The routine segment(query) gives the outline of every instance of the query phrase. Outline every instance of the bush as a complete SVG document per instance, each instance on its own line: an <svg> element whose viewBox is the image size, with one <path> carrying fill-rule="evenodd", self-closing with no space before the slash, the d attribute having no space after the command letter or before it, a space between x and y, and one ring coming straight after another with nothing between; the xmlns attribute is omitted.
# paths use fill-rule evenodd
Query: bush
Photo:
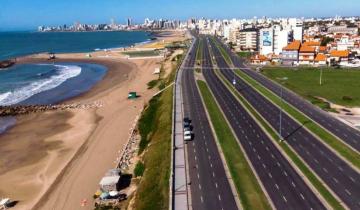
<svg viewBox="0 0 360 210"><path fill-rule="evenodd" d="M344 96L343 95L342 100L346 101L350 101L354 99L353 98L349 96Z"/></svg>
<svg viewBox="0 0 360 210"><path fill-rule="evenodd" d="M157 85L159 80L155 79L157 80L151 80L151 81L147 83L148 89L151 89Z"/></svg>
<svg viewBox="0 0 360 210"><path fill-rule="evenodd" d="M145 170L145 167L144 162L143 164L140 160L136 165L134 171L134 176L137 177L142 176Z"/></svg>

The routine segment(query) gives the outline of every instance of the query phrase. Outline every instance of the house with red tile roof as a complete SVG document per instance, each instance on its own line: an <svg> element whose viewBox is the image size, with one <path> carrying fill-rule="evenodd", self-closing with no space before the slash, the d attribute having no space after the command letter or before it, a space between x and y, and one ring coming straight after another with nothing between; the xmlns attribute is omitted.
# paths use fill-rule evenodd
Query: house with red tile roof
<svg viewBox="0 0 360 210"><path fill-rule="evenodd" d="M299 64L304 64L306 65L313 64L315 59L316 51L315 47L304 45L302 45L299 51Z"/></svg>
<svg viewBox="0 0 360 210"><path fill-rule="evenodd" d="M297 40L295 40L287 45L287 46L283 48L280 58L281 58L283 64L287 65L291 65L296 64L298 63L299 55L299 50L301 46L301 42Z"/></svg>
<svg viewBox="0 0 360 210"><path fill-rule="evenodd" d="M265 65L267 64L269 60L266 56L258 54L255 55L250 58L251 63L257 65Z"/></svg>
<svg viewBox="0 0 360 210"><path fill-rule="evenodd" d="M345 64L347 64L349 59L349 54L350 54L348 50L334 50L330 52L329 60L328 58L329 63L335 63L333 62L340 64L340 65Z"/></svg>
<svg viewBox="0 0 360 210"><path fill-rule="evenodd" d="M318 66L321 65L326 65L327 63L327 57L326 55L322 53L318 53L315 58L314 63L314 64Z"/></svg>

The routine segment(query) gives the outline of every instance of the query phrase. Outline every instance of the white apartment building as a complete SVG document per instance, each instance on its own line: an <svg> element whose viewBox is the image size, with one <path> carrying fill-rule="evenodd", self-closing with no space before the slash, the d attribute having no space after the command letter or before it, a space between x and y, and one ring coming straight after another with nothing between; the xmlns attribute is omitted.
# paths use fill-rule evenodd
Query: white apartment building
<svg viewBox="0 0 360 210"><path fill-rule="evenodd" d="M258 40L259 32L257 29L253 28L248 28L250 29L245 29L238 32L237 35L236 39L237 41L236 43L238 47L242 50L257 51L258 49Z"/></svg>
<svg viewBox="0 0 360 210"><path fill-rule="evenodd" d="M342 36L340 40L336 42L337 46L337 50L339 51L348 50L352 50L354 48L354 44L355 44L353 40L349 39L349 36Z"/></svg>
<svg viewBox="0 0 360 210"><path fill-rule="evenodd" d="M288 28L284 28L280 25L276 25L269 28L264 28L260 30L259 47L260 54L265 55L271 54L273 53L277 55L279 55L284 47L293 40L293 31Z"/></svg>
<svg viewBox="0 0 360 210"><path fill-rule="evenodd" d="M272 54L274 49L274 31L272 27L270 28L266 28L260 29L259 47L260 54L265 55Z"/></svg>

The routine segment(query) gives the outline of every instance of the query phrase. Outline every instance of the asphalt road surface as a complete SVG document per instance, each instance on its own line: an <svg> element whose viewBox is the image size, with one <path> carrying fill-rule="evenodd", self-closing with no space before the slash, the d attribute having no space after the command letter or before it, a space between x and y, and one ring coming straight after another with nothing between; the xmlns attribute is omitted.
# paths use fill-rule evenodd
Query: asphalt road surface
<svg viewBox="0 0 360 210"><path fill-rule="evenodd" d="M225 173L224 167L219 154L216 143L211 130L209 122L206 115L205 109L202 103L195 81L193 69L188 69L184 68L182 82L184 106L184 113L185 117L189 117L192 121L194 136L193 140L187 144L189 173L190 175L192 207L195 210L208 210L212 209L217 210L231 210L238 209L235 200ZM194 67L196 56L197 43L193 49L185 66L186 67Z"/></svg>
<svg viewBox="0 0 360 210"><path fill-rule="evenodd" d="M333 191L350 209L360 209L360 174L352 168L321 142L301 125L294 120L287 114L283 112L282 129L282 135L286 141L308 165ZM236 88L246 99L264 118L275 130L278 130L280 125L279 120L280 108L276 106L259 93L252 87L246 83L231 70L225 60L219 51L212 42L214 52L218 66L221 68L221 73L231 82L235 79L237 84Z"/></svg>
<svg viewBox="0 0 360 210"><path fill-rule="evenodd" d="M288 103L292 105L302 112L314 121L332 133L355 150L360 153L360 131L349 126L332 116L326 112L315 106L310 103L296 94L288 90L284 89L283 92L283 99ZM248 68L244 64L244 60L240 58L229 50L230 49L226 48L231 58L234 65L239 68L245 73L270 90L279 96L281 95L281 89L280 85L274 82L262 75Z"/></svg>
<svg viewBox="0 0 360 210"><path fill-rule="evenodd" d="M211 69L212 65L211 58L209 53L208 44L204 44L204 64L207 68L203 70L204 76L210 88L214 94L220 106L231 125L235 133L251 162L274 205L278 209L326 209L323 205L294 169L276 147L271 140L247 111L242 106L216 75L213 69Z"/></svg>

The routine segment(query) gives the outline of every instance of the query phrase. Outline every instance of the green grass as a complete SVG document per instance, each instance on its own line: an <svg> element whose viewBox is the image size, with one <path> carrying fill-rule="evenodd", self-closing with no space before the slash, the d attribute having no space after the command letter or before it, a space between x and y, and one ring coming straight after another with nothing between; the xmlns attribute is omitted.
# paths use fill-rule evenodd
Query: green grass
<svg viewBox="0 0 360 210"><path fill-rule="evenodd" d="M281 99L273 93L261 85L241 71L236 69L236 73L247 82L251 85L258 91L267 97L271 101L279 106L282 104L283 109L291 116L295 118L299 123L304 125L307 128L313 133L319 137L323 142L327 144L340 154L344 158L354 165L356 167L360 169L360 155L356 152L349 148L349 147L315 123L310 119L306 116L288 104L286 103L282 103Z"/></svg>
<svg viewBox="0 0 360 210"><path fill-rule="evenodd" d="M139 148L139 154L143 153L142 163L146 166L135 196L134 209L139 210L165 210L169 209L169 184L171 164L171 147L172 121L173 89L169 88L151 99L148 106L143 112L138 124L138 128L140 133L141 138ZM173 82L179 65L180 65L186 53L178 56L172 67L172 70L166 78L159 78L159 89L161 89Z"/></svg>
<svg viewBox="0 0 360 210"><path fill-rule="evenodd" d="M286 142L281 143L274 140L283 150L293 162L307 178L327 202L333 209L344 209L336 199L327 189L323 183L317 178L311 170L307 167L293 150L290 149ZM232 91L244 106L255 118L265 130L269 134L271 135L272 139L278 139L278 135L264 120L246 100L246 99L242 97L226 79L219 72L218 75L229 89Z"/></svg>
<svg viewBox="0 0 360 210"><path fill-rule="evenodd" d="M230 57L226 51L222 46L217 40L214 39L216 38L211 37L211 38L217 47L227 63L231 66L230 67L232 66L232 61Z"/></svg>
<svg viewBox="0 0 360 210"><path fill-rule="evenodd" d="M322 76L323 84L319 85L320 72L320 68L303 67L296 70L287 69L267 68L263 68L263 74L273 80L279 83L279 78L288 77L288 81L284 82L284 86L292 90L312 102L314 98L319 97L324 98L336 104L351 107L360 106L360 71L352 69L345 69L323 68L323 78Z"/></svg>
<svg viewBox="0 0 360 210"><path fill-rule="evenodd" d="M134 176L136 177L143 176L143 174L145 170L145 166L143 162L139 161L138 162L135 167L134 172Z"/></svg>
<svg viewBox="0 0 360 210"><path fill-rule="evenodd" d="M154 79L156 80L151 80L151 81L147 83L148 89L152 89L153 88L159 83L159 79Z"/></svg>
<svg viewBox="0 0 360 210"><path fill-rule="evenodd" d="M159 56L160 54L160 52L159 51L151 50L146 50L144 51L136 51L122 52L122 53L131 57L148 57Z"/></svg>
<svg viewBox="0 0 360 210"><path fill-rule="evenodd" d="M172 121L172 89L170 88L153 99L148 108L144 113L147 117L142 121L143 130L146 131L146 151L144 154L143 159L146 169L139 184L135 200L134 209L141 210L167 210L169 202L169 185L171 156L171 143ZM150 112L152 114L147 114L146 112Z"/></svg>
<svg viewBox="0 0 360 210"><path fill-rule="evenodd" d="M246 58L250 58L252 54L251 52L244 51L242 52L237 52L237 54L239 57Z"/></svg>
<svg viewBox="0 0 360 210"><path fill-rule="evenodd" d="M233 136L232 132L220 110L211 94L210 90L208 89L207 84L203 81L197 81L199 88L204 99L205 104L208 111L218 139L220 144L230 171L232 177L241 201L242 206L246 209L271 209L270 205L255 176L234 136Z"/></svg>

